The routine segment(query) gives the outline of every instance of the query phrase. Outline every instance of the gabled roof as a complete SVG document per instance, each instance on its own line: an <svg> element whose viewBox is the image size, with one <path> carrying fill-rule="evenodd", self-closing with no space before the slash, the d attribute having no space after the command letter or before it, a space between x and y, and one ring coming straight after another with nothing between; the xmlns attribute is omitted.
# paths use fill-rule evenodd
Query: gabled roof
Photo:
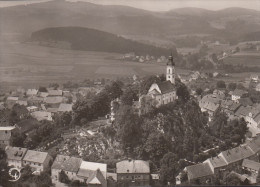
<svg viewBox="0 0 260 187"><path fill-rule="evenodd" d="M240 146L232 149L221 152L218 156L222 156L223 158L228 164L236 162L249 157L255 154L247 145L243 145L245 146Z"/></svg>
<svg viewBox="0 0 260 187"><path fill-rule="evenodd" d="M252 106L254 104L252 100L250 99L252 98L247 97L245 98L241 98L237 101L244 106Z"/></svg>
<svg viewBox="0 0 260 187"><path fill-rule="evenodd" d="M19 98L17 97L9 97L8 96L7 101L18 101Z"/></svg>
<svg viewBox="0 0 260 187"><path fill-rule="evenodd" d="M101 185L102 187L106 187L106 179L102 174L100 170L99 169L95 171L94 171L90 177L88 178L86 183L88 184L95 185Z"/></svg>
<svg viewBox="0 0 260 187"><path fill-rule="evenodd" d="M236 112L241 106L241 104L239 103L233 103L229 108L230 111Z"/></svg>
<svg viewBox="0 0 260 187"><path fill-rule="evenodd" d="M244 117L248 115L250 111L250 108L242 106L240 107L239 107L237 111L235 113L236 116L243 116Z"/></svg>
<svg viewBox="0 0 260 187"><path fill-rule="evenodd" d="M258 123L260 123L260 113L254 117L254 121Z"/></svg>
<svg viewBox="0 0 260 187"><path fill-rule="evenodd" d="M44 102L48 104L55 104L62 103L63 99L63 97L57 96L55 97L48 97L44 98Z"/></svg>
<svg viewBox="0 0 260 187"><path fill-rule="evenodd" d="M247 142L247 145L253 152L258 153L256 152L260 151L260 136L255 137L252 141Z"/></svg>
<svg viewBox="0 0 260 187"><path fill-rule="evenodd" d="M14 129L16 128L13 126L9 126L1 127L0 125L0 131L10 131Z"/></svg>
<svg viewBox="0 0 260 187"><path fill-rule="evenodd" d="M238 89L235 89L232 94L233 95L242 97L240 96L242 96L248 93L247 92L247 91L242 90Z"/></svg>
<svg viewBox="0 0 260 187"><path fill-rule="evenodd" d="M157 83L158 86L161 91L162 94L168 93L174 91L175 90L175 86L169 81L165 81L163 82Z"/></svg>
<svg viewBox="0 0 260 187"><path fill-rule="evenodd" d="M217 156L215 157L209 158L208 160L212 165L215 169L216 168L222 167L227 165L227 164L222 157Z"/></svg>
<svg viewBox="0 0 260 187"><path fill-rule="evenodd" d="M52 116L50 112L42 111L34 111L36 112L32 112L31 115L39 121L43 120L47 120L52 121Z"/></svg>
<svg viewBox="0 0 260 187"><path fill-rule="evenodd" d="M44 162L46 159L48 155L48 153L47 152L43 152L31 150L28 150L25 155L23 160L26 161L38 163L42 163L40 164L44 163Z"/></svg>
<svg viewBox="0 0 260 187"><path fill-rule="evenodd" d="M105 178L106 178L107 172L107 164L92 162L82 161L77 175L85 178L89 178L92 173L99 169L102 173Z"/></svg>
<svg viewBox="0 0 260 187"><path fill-rule="evenodd" d="M116 163L116 167L117 173L150 173L150 171L149 162L141 160L126 160Z"/></svg>
<svg viewBox="0 0 260 187"><path fill-rule="evenodd" d="M26 93L26 95L36 95L38 92L38 90L36 89L28 89Z"/></svg>
<svg viewBox="0 0 260 187"><path fill-rule="evenodd" d="M11 126L7 127L0 127L0 141L6 141L7 139L7 141L11 139L11 133L7 133L4 131L12 131L12 130L16 128L12 126Z"/></svg>
<svg viewBox="0 0 260 187"><path fill-rule="evenodd" d="M68 112L72 111L72 108L73 104L71 104L61 103L59 107L58 112Z"/></svg>
<svg viewBox="0 0 260 187"><path fill-rule="evenodd" d="M21 161L25 155L27 151L27 148L15 147L7 146L5 150L7 157L7 159L12 160L19 160Z"/></svg>
<svg viewBox="0 0 260 187"><path fill-rule="evenodd" d="M63 155L57 155L56 159L55 159L51 168L53 169L57 169L71 172L78 172L79 169L82 161L82 159L74 157L67 156Z"/></svg>
<svg viewBox="0 0 260 187"><path fill-rule="evenodd" d="M62 96L63 92L62 90L48 90L48 94L50 94L47 96Z"/></svg>
<svg viewBox="0 0 260 187"><path fill-rule="evenodd" d="M48 96L50 94L47 92L39 92L38 94L39 96L44 98Z"/></svg>
<svg viewBox="0 0 260 187"><path fill-rule="evenodd" d="M199 163L201 164L191 165L193 166L188 166L186 167L188 176L189 181L190 180L199 178L212 175L214 174L210 167L208 163Z"/></svg>
<svg viewBox="0 0 260 187"><path fill-rule="evenodd" d="M244 159L242 163L242 167L244 167L255 170L255 171L259 171L260 167L260 163L258 162L252 161L254 160Z"/></svg>

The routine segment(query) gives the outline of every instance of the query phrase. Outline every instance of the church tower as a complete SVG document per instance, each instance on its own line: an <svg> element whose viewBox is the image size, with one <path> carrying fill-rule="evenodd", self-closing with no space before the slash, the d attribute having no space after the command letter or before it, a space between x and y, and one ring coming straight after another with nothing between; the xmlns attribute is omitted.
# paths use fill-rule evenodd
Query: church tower
<svg viewBox="0 0 260 187"><path fill-rule="evenodd" d="M168 61L166 71L166 81L169 81L173 84L175 84L175 64L173 60L173 56L171 55L170 54Z"/></svg>

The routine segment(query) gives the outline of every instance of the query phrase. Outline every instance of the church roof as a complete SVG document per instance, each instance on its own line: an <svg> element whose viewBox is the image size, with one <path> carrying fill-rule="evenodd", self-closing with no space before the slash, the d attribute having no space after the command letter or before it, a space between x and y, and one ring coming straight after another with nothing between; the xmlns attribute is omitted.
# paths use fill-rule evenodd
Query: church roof
<svg viewBox="0 0 260 187"><path fill-rule="evenodd" d="M169 81L165 81L163 82L157 83L158 86L161 91L162 94L168 93L174 91L175 90L175 86Z"/></svg>

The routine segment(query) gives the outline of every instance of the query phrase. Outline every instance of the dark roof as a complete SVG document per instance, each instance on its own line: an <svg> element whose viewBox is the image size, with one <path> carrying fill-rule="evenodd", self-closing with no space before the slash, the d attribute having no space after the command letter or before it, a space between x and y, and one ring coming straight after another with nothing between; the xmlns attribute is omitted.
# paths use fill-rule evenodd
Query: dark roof
<svg viewBox="0 0 260 187"><path fill-rule="evenodd" d="M242 165L242 167L244 167L255 170L255 171L259 171L260 167L260 163L258 162L256 162L252 160L244 159Z"/></svg>
<svg viewBox="0 0 260 187"><path fill-rule="evenodd" d="M232 104L229 108L230 111L236 112L239 108L240 106L241 108L241 104L239 103L232 103Z"/></svg>
<svg viewBox="0 0 260 187"><path fill-rule="evenodd" d="M38 163L44 163L47 157L48 157L48 153L47 152L43 152L31 150L28 150L25 155L23 160L26 161Z"/></svg>
<svg viewBox="0 0 260 187"><path fill-rule="evenodd" d="M212 175L214 174L210 167L208 163L199 163L201 164L191 165L193 166L188 166L186 167L188 176L189 181L190 180L199 178Z"/></svg>
<svg viewBox="0 0 260 187"><path fill-rule="evenodd" d="M242 104L244 106L252 106L254 104L252 100L250 99L252 98L247 97L246 98L242 98L238 100L240 104Z"/></svg>
<svg viewBox="0 0 260 187"><path fill-rule="evenodd" d="M5 150L7 157L7 159L12 160L22 160L25 155L26 151L27 153L27 148L16 147L12 147L8 146L8 148L7 146Z"/></svg>
<svg viewBox="0 0 260 187"><path fill-rule="evenodd" d="M162 94L168 93L174 91L175 90L175 86L169 81L165 81L163 82L157 83L158 86L161 91Z"/></svg>
<svg viewBox="0 0 260 187"><path fill-rule="evenodd" d="M239 96L243 96L243 95L247 94L247 92L243 90L237 89L235 89L232 94L233 95Z"/></svg>
<svg viewBox="0 0 260 187"><path fill-rule="evenodd" d="M232 149L221 152L219 156L223 156L223 157L228 164L236 162L249 157L255 154L254 153L247 145L243 145L245 146L240 146Z"/></svg>
<svg viewBox="0 0 260 187"><path fill-rule="evenodd" d="M67 156L61 155L57 155L56 160L55 158L54 162L52 166L52 169L58 169L71 172L78 172L78 171L80 167L80 165L82 161L82 159L74 157Z"/></svg>
<svg viewBox="0 0 260 187"><path fill-rule="evenodd" d="M215 169L216 168L222 167L227 165L227 164L222 157L216 156L217 157L209 158L208 160L212 165Z"/></svg>
<svg viewBox="0 0 260 187"><path fill-rule="evenodd" d="M251 141L250 140L247 144L250 149L254 152L256 153L256 152L260 151L260 136L257 136L256 138Z"/></svg>

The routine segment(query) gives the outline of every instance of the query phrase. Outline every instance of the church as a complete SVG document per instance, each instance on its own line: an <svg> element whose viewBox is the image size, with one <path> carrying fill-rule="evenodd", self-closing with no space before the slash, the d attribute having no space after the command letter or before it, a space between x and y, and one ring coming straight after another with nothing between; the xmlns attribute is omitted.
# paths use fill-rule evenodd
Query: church
<svg viewBox="0 0 260 187"><path fill-rule="evenodd" d="M147 94L147 96L149 96L156 100L157 102L156 106L164 105L174 101L176 98L177 100L176 91L175 80L176 76L175 71L175 64L173 60L173 55L169 56L169 57L166 69L166 81L158 83L153 83L150 88Z"/></svg>

